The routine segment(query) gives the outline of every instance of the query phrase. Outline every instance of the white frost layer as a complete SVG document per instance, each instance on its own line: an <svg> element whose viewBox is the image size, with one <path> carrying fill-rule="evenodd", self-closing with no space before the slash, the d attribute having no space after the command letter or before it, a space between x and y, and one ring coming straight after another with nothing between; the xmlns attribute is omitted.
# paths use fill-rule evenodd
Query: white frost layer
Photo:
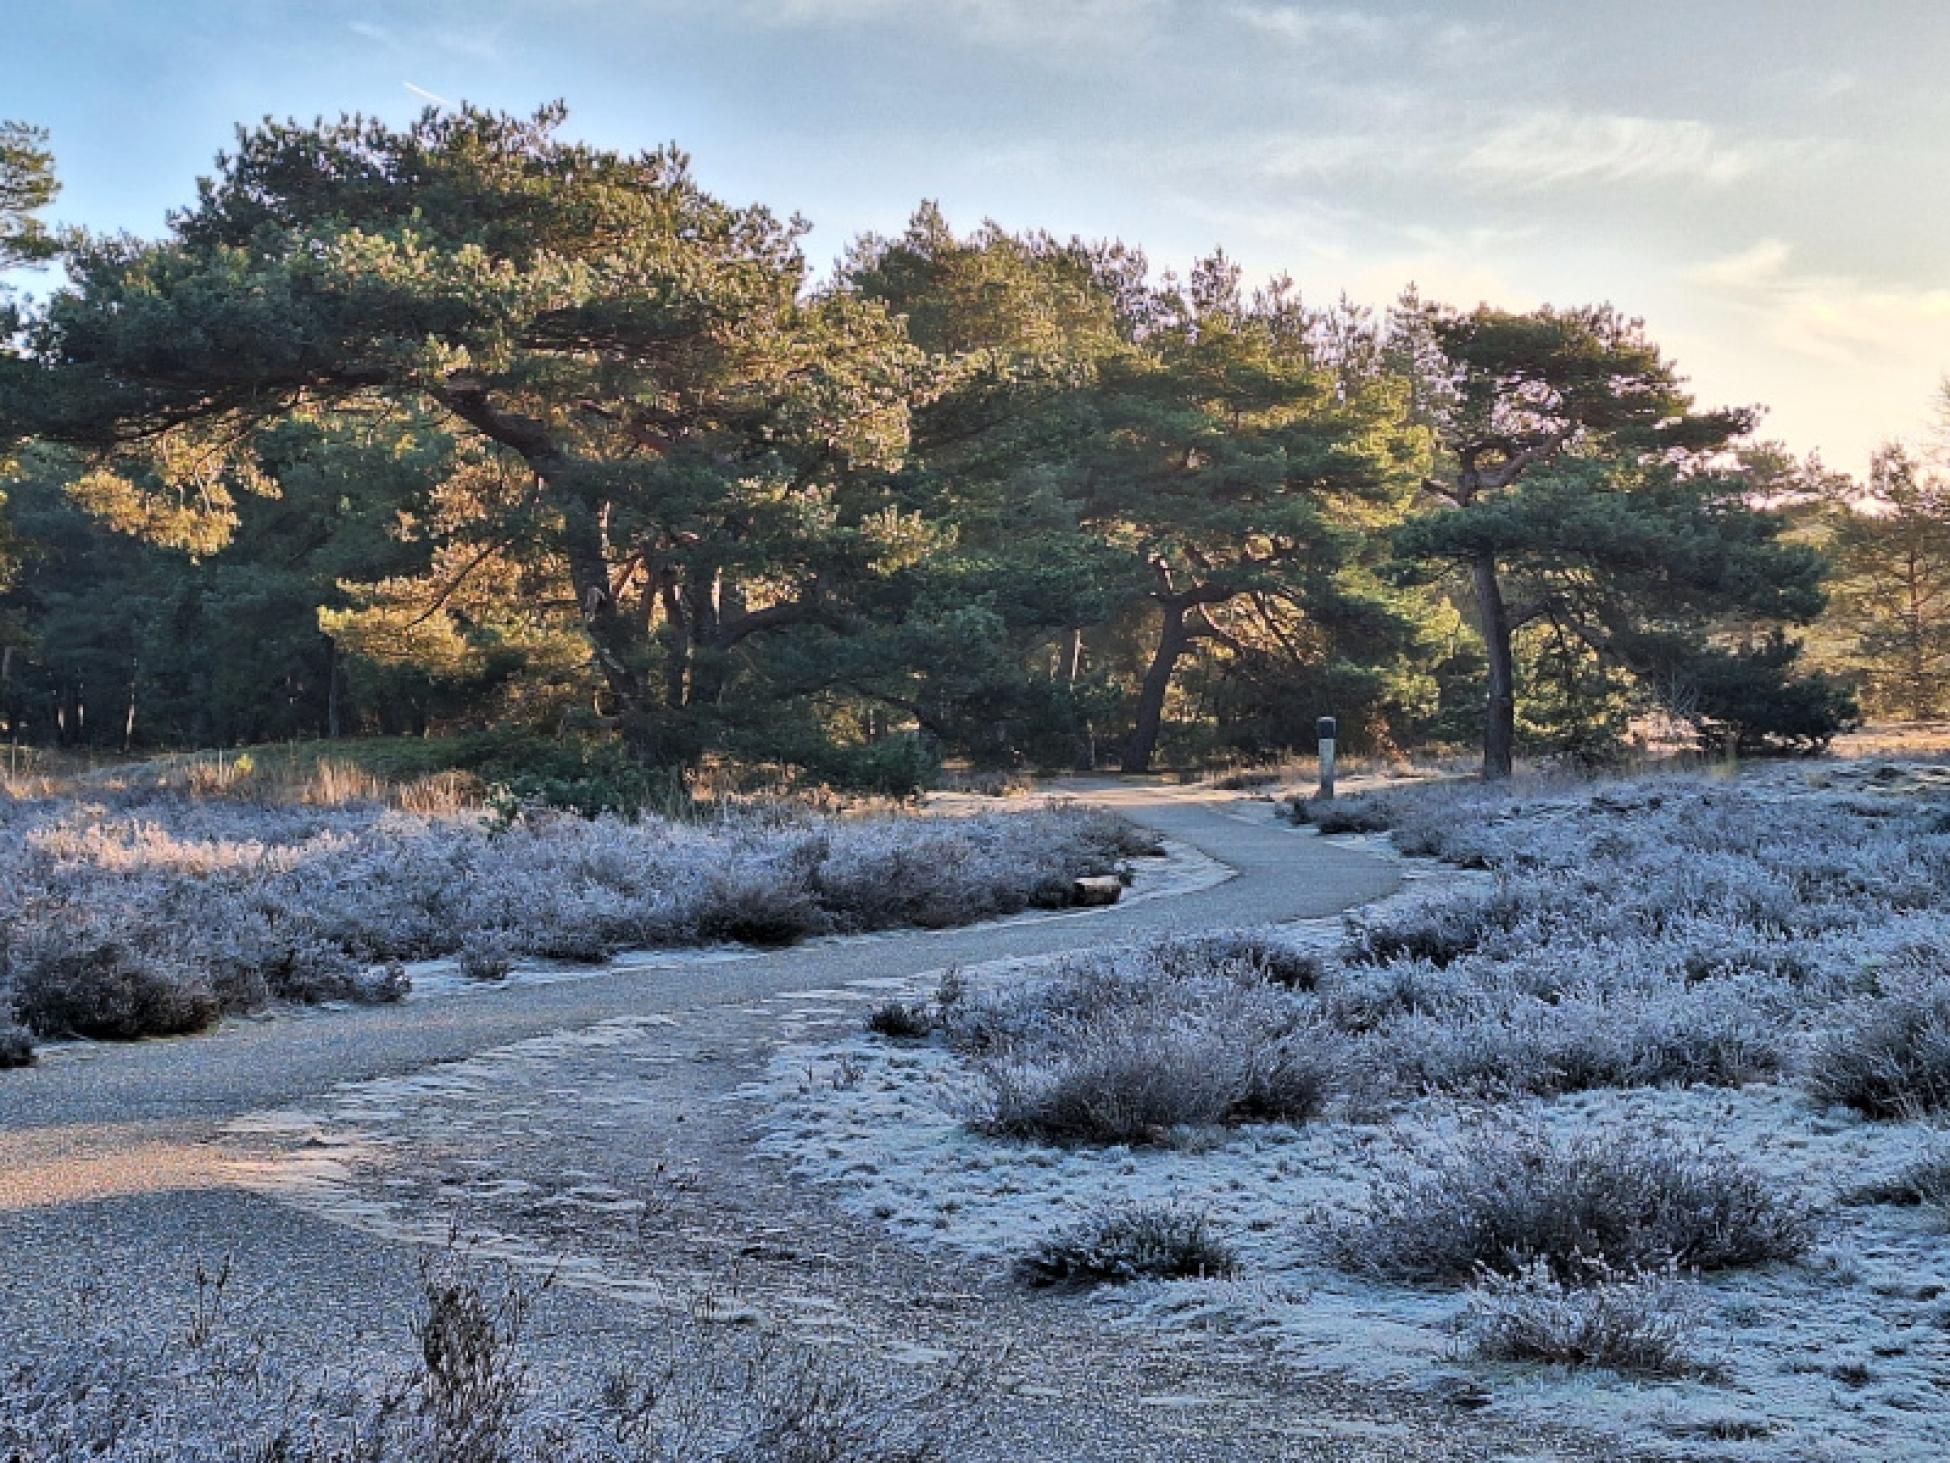
<svg viewBox="0 0 1950 1463"><path fill-rule="evenodd" d="M766 1149L905 1242L1003 1266L1076 1215L1127 1201L1177 1202L1205 1209L1236 1245L1244 1265L1240 1280L1152 1283L1099 1293L1099 1304L1130 1323L1256 1335L1306 1365L1359 1378L1429 1385L1462 1369L1491 1385L1497 1410L1600 1430L1647 1457L1758 1459L1773 1463L1950 1458L1950 1239L1919 1210L1838 1204L1842 1192L1896 1173L1938 1135L1928 1123L1870 1122L1819 1107L1785 1082L1734 1089L1614 1089L1488 1104L1432 1096L1399 1107L1384 1121L1241 1129L1207 1150L1062 1149L984 1139L961 1122L972 1080L960 1058L938 1045L892 1045L862 1034L836 1039L829 1034L779 1052L766 1082L747 1094L766 1107ZM1335 1272L1316 1257L1321 1218L1359 1209L1373 1174L1399 1170L1417 1148L1493 1111L1497 1119L1563 1133L1620 1127L1712 1142L1822 1210L1822 1243L1806 1263L1701 1280L1701 1350L1724 1367L1724 1381L1654 1383L1546 1368L1494 1366L1460 1360L1455 1336L1461 1293L1385 1286ZM1935 909L1900 915L1876 931L1873 890L1851 939L1873 948L1939 918ZM1778 807L1824 789L1815 778L1773 770L1756 779L1756 801ZM1023 978L1042 962L1014 962L962 972L975 983ZM1327 919L1294 929L1302 944L1333 945L1341 922ZM1548 844L1558 808L1518 835ZM1453 889L1454 874L1445 872L1400 899ZM1634 808L1619 809L1617 825L1652 824ZM1880 872L1878 851L1868 849L1863 873ZM1837 792L1868 780L1844 775Z"/></svg>

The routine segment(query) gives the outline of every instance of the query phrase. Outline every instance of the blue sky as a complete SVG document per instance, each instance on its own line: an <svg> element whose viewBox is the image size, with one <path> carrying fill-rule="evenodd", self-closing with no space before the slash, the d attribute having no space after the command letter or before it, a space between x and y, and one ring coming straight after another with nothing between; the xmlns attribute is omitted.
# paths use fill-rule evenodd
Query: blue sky
<svg viewBox="0 0 1950 1463"><path fill-rule="evenodd" d="M676 139L714 190L812 219L811 253L824 263L857 231L897 229L922 197L938 198L953 220L1125 238L1171 267L1222 244L1255 275L1289 271L1310 295L1384 302L1411 278L1436 299L1521 306L1606 299L1644 318L1709 402L1767 404L1766 433L1859 472L1878 439L1923 432L1950 355L1950 5L1938 0L1584 0L1371 0L1362 6L1251 0L193 0L6 0L0 7L0 113L49 127L67 188L55 216L65 222L154 234L240 120L358 109L402 121L433 97L525 110L561 96L577 134L623 148Z"/></svg>

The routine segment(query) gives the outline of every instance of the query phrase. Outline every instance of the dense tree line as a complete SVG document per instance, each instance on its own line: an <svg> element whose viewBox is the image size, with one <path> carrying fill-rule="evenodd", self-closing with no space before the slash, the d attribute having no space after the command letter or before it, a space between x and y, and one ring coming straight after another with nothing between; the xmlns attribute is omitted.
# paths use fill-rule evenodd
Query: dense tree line
<svg viewBox="0 0 1950 1463"><path fill-rule="evenodd" d="M93 744L183 744L492 726L601 731L664 766L719 753L846 774L937 753L1060 766L1265 754L1305 744L1315 715L1335 711L1356 746L1483 740L1486 771L1504 774L1518 748L1600 753L1635 712L1660 706L1709 739L1820 745L1853 713L1842 685L1800 669L1791 632L1822 612L1824 558L1782 503L1810 500L1809 472L1752 443L1748 413L1701 410L1639 325L1610 309L1457 312L1407 294L1387 313L1306 303L1289 280L1250 290L1223 254L1161 277L1135 249L985 228L960 235L929 205L896 237L859 239L824 281L809 273L798 224L711 197L672 148L627 156L567 140L559 107L522 119L463 107L395 129L365 118L247 128L158 241L49 232L36 220L55 187L43 139L19 126L0 133L0 264L59 256L67 281L41 305L12 304L0 350L0 447L6 447L0 717L28 739Z"/></svg>

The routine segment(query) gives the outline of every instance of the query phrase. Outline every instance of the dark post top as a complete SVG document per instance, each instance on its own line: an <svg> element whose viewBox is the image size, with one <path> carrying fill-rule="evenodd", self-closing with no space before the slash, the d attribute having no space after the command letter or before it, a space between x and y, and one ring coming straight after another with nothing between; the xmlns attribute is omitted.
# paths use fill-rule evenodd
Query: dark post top
<svg viewBox="0 0 1950 1463"><path fill-rule="evenodd" d="M1317 736L1323 740L1337 739L1337 719L1329 715L1318 718L1317 725Z"/></svg>

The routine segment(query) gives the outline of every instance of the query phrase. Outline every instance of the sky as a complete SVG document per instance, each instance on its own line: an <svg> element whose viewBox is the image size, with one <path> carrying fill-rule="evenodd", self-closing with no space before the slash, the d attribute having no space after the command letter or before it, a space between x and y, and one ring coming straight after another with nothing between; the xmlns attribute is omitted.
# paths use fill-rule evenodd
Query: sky
<svg viewBox="0 0 1950 1463"><path fill-rule="evenodd" d="M1256 279L1287 272L1311 298L1384 304L1413 280L1427 298L1519 308L1607 301L1643 319L1707 404L1767 406L1762 433L1858 474L1880 440L1924 434L1950 360L1950 7L1946 0L1375 0L1354 4L1203 0L0 0L0 115L48 127L65 186L55 220L155 236L241 121L359 111L404 123L422 107L464 100L520 112L563 98L574 135L627 150L677 141L714 192L810 219L809 253L827 264L861 231L897 231L922 199L937 199L954 222L1123 239L1177 270L1220 245Z"/></svg>

